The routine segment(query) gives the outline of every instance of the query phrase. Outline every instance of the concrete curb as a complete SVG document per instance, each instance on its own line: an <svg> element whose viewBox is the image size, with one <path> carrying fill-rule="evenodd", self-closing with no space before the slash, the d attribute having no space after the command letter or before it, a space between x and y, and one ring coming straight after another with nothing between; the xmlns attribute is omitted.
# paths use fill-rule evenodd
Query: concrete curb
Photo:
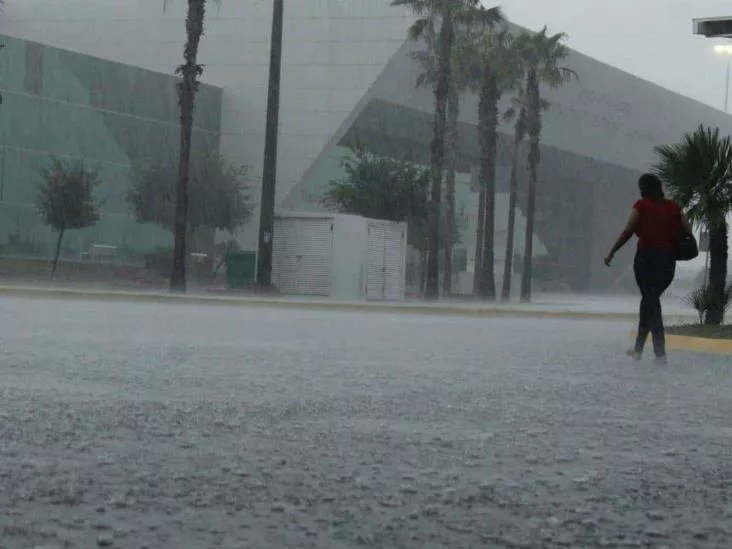
<svg viewBox="0 0 732 549"><path fill-rule="evenodd" d="M193 304L277 309L358 312L464 317L508 317L550 319L604 320L635 321L637 317L636 313L559 310L544 310L523 306L516 308L496 306L478 307L468 307L408 304L410 303L388 304L368 302L360 303L290 300L258 297L216 296L197 294L176 295L172 294L103 290L89 290L69 288L39 288L0 286L0 296L40 299L76 299L102 301L118 301L175 304Z"/></svg>
<svg viewBox="0 0 732 549"><path fill-rule="evenodd" d="M691 336L684 336L672 334L666 334L666 345L667 349L719 355L724 356L732 356L732 340L695 337ZM631 341L635 340L637 332L631 332Z"/></svg>

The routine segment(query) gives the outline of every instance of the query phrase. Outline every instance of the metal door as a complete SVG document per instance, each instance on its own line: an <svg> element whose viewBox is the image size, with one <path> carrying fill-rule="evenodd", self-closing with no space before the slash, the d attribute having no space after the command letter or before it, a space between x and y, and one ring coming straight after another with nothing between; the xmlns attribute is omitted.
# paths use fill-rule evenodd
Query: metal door
<svg viewBox="0 0 732 549"><path fill-rule="evenodd" d="M368 225L368 236L366 264L366 300L383 300L384 298L386 279L385 274L384 241L386 232L384 226L370 223Z"/></svg>
<svg viewBox="0 0 732 549"><path fill-rule="evenodd" d="M383 299L390 301L398 301L404 299L405 271L404 273L405 257L405 229L402 225L393 224L384 227L384 286Z"/></svg>
<svg viewBox="0 0 732 549"><path fill-rule="evenodd" d="M327 296L331 294L333 229L333 220L329 218L321 219L298 219L298 231L297 240L299 245L297 260L298 267L297 288L297 294L302 295Z"/></svg>

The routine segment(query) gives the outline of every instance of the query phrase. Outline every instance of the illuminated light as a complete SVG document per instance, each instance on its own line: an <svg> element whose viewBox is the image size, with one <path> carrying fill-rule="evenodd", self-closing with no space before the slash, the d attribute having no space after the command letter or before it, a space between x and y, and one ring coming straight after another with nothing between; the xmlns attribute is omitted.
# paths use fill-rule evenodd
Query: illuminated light
<svg viewBox="0 0 732 549"><path fill-rule="evenodd" d="M714 49L715 53L720 54L732 55L732 44L718 44L713 47L715 48Z"/></svg>

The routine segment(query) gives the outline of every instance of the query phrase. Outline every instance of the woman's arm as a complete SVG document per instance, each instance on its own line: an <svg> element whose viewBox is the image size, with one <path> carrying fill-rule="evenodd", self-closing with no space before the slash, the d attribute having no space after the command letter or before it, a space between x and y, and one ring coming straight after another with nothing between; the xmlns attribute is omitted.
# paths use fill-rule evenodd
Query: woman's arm
<svg viewBox="0 0 732 549"><path fill-rule="evenodd" d="M635 207L631 211L630 215L625 227L612 247L605 258L604 263L609 266L616 252L622 248L634 234L637 227L640 215L639 211Z"/></svg>
<svg viewBox="0 0 732 549"><path fill-rule="evenodd" d="M681 220L683 228L688 232L688 233L693 234L693 228L686 214L682 211L681 214Z"/></svg>

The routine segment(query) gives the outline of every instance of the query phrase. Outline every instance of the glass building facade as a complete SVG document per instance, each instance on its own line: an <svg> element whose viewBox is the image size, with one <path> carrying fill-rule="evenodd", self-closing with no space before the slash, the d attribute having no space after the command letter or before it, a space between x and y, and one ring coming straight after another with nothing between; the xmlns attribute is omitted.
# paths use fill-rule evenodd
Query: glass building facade
<svg viewBox="0 0 732 549"><path fill-rule="evenodd" d="M49 257L56 237L37 213L36 201L42 170L54 158L82 160L87 169L97 170L101 185L96 189L101 205L101 218L94 227L70 232L65 235L62 258L78 258L93 245L115 246L119 261L138 262L147 251L173 242L170 232L151 225L136 223L125 198L135 172L152 163L177 162L179 141L177 82L175 77L0 35L4 48L0 53L0 84L4 101L0 107L0 256ZM197 97L193 143L194 155L219 150L222 91L218 88L202 85Z"/></svg>

